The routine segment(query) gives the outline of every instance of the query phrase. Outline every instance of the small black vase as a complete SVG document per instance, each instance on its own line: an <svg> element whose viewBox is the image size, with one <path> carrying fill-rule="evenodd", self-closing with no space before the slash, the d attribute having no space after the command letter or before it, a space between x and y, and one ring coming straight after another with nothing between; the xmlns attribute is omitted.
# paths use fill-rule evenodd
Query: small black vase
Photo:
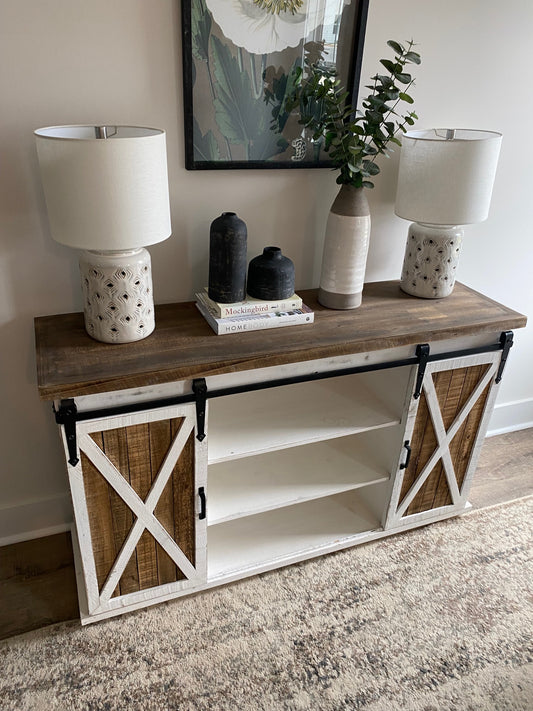
<svg viewBox="0 0 533 711"><path fill-rule="evenodd" d="M263 253L250 261L248 272L248 293L251 297L267 301L286 299L294 294L295 280L294 263L287 257L283 256L280 247L269 246L264 248Z"/></svg>
<svg viewBox="0 0 533 711"><path fill-rule="evenodd" d="M246 296L247 233L246 223L233 212L225 212L212 222L210 229L209 269L208 290L208 295L214 301L222 303L234 303L244 300Z"/></svg>

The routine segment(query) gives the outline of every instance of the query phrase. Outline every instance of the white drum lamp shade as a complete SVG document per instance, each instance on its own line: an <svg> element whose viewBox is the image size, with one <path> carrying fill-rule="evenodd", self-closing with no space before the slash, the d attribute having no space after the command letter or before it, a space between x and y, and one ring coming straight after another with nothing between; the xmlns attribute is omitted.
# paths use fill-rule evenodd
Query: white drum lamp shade
<svg viewBox="0 0 533 711"><path fill-rule="evenodd" d="M395 212L398 216L416 222L410 227L400 287L409 294L430 298L437 298L448 295L453 289L456 268L463 237L462 225L483 222L488 215L502 138L498 132L464 129L432 129L407 132L402 138Z"/></svg>
<svg viewBox="0 0 533 711"><path fill-rule="evenodd" d="M165 132L159 129L127 126L57 126L35 130L37 150L52 237L59 243L78 249L89 250L80 259L85 297L86 328L90 335L105 342L127 342L146 337L154 328L150 259L144 247L165 240L171 233Z"/></svg>

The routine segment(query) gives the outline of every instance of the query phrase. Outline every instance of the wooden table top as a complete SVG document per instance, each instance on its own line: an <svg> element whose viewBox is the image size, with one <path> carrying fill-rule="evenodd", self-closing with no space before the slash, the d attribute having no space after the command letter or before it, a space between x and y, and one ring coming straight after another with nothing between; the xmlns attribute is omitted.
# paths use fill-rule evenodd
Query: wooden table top
<svg viewBox="0 0 533 711"><path fill-rule="evenodd" d="M365 284L362 307L347 311L328 310L317 303L317 290L298 291L305 303L316 312L313 325L287 327L217 336L198 312L193 302L156 305L156 329L150 336L136 343L109 345L94 340L86 334L82 313L46 316L35 318L35 330L39 394L42 399L49 400L165 383L185 379L384 349L476 334L515 329L526 325L526 317L457 282L451 296L435 300L413 297L401 292L398 280Z"/></svg>

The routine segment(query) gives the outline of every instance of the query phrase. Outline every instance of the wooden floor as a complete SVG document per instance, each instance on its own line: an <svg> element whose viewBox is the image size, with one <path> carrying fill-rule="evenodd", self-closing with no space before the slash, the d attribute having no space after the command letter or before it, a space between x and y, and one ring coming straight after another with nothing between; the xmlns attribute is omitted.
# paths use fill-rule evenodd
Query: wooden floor
<svg viewBox="0 0 533 711"><path fill-rule="evenodd" d="M0 639L5 638L54 623L79 617L71 541L69 532L16 544L0 548ZM474 508L483 508L525 496L533 493L533 429L492 437L485 441L469 498Z"/></svg>
<svg viewBox="0 0 533 711"><path fill-rule="evenodd" d="M469 499L474 508L483 508L506 501L526 496L533 493L533 428L501 435L486 439L483 445L479 462L474 478Z"/></svg>

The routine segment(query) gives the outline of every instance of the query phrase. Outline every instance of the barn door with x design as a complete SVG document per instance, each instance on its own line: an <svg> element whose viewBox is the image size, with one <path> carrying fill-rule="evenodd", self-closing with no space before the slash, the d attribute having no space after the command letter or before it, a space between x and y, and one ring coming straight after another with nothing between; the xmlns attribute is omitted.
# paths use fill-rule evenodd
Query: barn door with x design
<svg viewBox="0 0 533 711"><path fill-rule="evenodd" d="M405 436L405 448L393 491L386 527L391 527L437 515L436 508L443 514L465 508L470 484L486 429L497 387L494 383L501 355L497 352L429 363L424 376L422 391L418 399L412 399Z"/></svg>
<svg viewBox="0 0 533 711"><path fill-rule="evenodd" d="M122 611L130 605L167 595L200 584L206 577L205 483L207 464L206 443L195 438L195 414L193 404L173 407L77 423L77 438L80 455L78 465L69 467L69 472L86 598L86 615L90 617L115 610Z"/></svg>

